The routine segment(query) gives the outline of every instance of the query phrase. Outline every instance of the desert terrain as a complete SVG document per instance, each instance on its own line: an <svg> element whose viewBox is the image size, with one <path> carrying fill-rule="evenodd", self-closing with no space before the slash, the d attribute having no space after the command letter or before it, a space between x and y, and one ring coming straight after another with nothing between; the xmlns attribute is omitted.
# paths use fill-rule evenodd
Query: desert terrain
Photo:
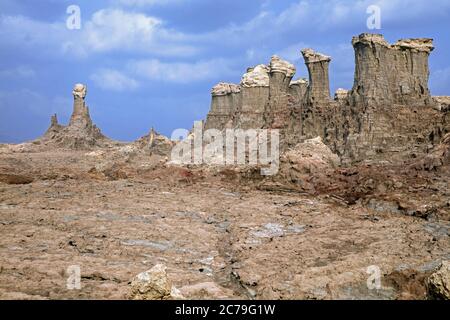
<svg viewBox="0 0 450 320"><path fill-rule="evenodd" d="M93 123L86 102L87 86L75 84L73 111L69 125L60 125L56 115L51 118L50 127L43 136L31 142L0 145L0 299L414 299L449 298L450 218L450 97L432 97L428 89L428 56L433 49L432 39L406 39L390 45L379 35L363 34L353 39L356 56L355 84L352 90L341 89L330 99L328 69L331 58L307 48L302 51L310 78L293 80L296 67L274 55L269 64L249 68L239 85L222 83L213 88L211 108L203 128L221 131L233 128L277 130L281 131L279 169L274 175L261 175L261 165L230 165L175 163L171 157L173 148L178 144L152 129L148 135L129 143L115 141L105 136ZM80 270L80 288L67 286L74 266Z"/></svg>

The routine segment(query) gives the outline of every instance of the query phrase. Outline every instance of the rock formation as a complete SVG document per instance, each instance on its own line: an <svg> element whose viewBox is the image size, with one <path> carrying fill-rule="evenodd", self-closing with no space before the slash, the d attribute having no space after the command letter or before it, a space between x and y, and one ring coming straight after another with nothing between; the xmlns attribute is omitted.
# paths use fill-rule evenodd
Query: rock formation
<svg viewBox="0 0 450 320"><path fill-rule="evenodd" d="M443 261L437 271L431 275L427 281L427 286L430 297L435 299L444 300L450 300L450 261Z"/></svg>
<svg viewBox="0 0 450 320"><path fill-rule="evenodd" d="M307 102L312 105L322 103L328 103L330 99L329 76L329 64L331 60L331 57L322 54L314 51L311 49L303 49L302 52L309 74L309 84L307 92Z"/></svg>
<svg viewBox="0 0 450 320"><path fill-rule="evenodd" d="M299 190L314 193L314 185L319 180L325 180L328 174L338 167L340 160L338 156L331 151L329 147L325 145L320 137L306 140L289 149L281 156L279 173L275 176L268 178L261 187L265 189L275 189L277 185L284 188L288 187L294 190Z"/></svg>
<svg viewBox="0 0 450 320"><path fill-rule="evenodd" d="M166 265L158 264L151 269L138 275L132 280L129 296L131 300L166 300L181 299L183 298L177 289L173 285L166 272Z"/></svg>
<svg viewBox="0 0 450 320"><path fill-rule="evenodd" d="M430 105L431 101L428 86L429 71L428 66L429 53L434 49L432 39L410 39L400 40L393 45L386 42L382 35L376 34L362 34L352 40L355 51L355 80L351 95L356 104L382 105L389 105L396 104L412 106L423 106Z"/></svg>
<svg viewBox="0 0 450 320"><path fill-rule="evenodd" d="M264 124L264 115L265 109L269 96L269 74L270 70L268 66L264 65L259 65L253 68L249 68L242 78L241 83L240 106L237 107L238 113L233 124L236 127L244 129L261 128Z"/></svg>
<svg viewBox="0 0 450 320"><path fill-rule="evenodd" d="M448 96L435 96L433 97L434 105L436 110L445 112L450 110L450 97Z"/></svg>
<svg viewBox="0 0 450 320"><path fill-rule="evenodd" d="M41 140L46 144L51 145L56 145L60 147L76 149L84 149L98 146L102 146L109 142L110 142L93 123L90 116L88 107L85 102L85 100L87 93L87 87L82 84L76 84L72 92L74 99L73 110L70 121L69 126L63 126L58 124L57 115L53 115L51 119L51 125Z"/></svg>
<svg viewBox="0 0 450 320"><path fill-rule="evenodd" d="M401 162L406 159L427 154L450 130L450 97L432 97L428 88L428 58L434 47L431 39L424 38L400 40L391 45L385 41L382 35L372 34L362 34L352 39L355 52L355 73L354 84L352 90L338 89L332 101L330 91L328 68L332 58L311 49L305 49L301 51L308 69L309 81L304 79L292 80L295 73L295 66L274 55L268 65L260 65L248 69L241 82L240 86L220 84L213 89L213 102L211 111L204 126L221 130L227 127L247 129L279 129L281 134L281 151L286 150L304 141L318 136L322 137L324 143L340 156L344 164L363 161L369 162L380 161Z"/></svg>
<svg viewBox="0 0 450 320"><path fill-rule="evenodd" d="M340 88L336 90L334 98L337 102L343 103L347 100L349 95L349 91L341 88Z"/></svg>
<svg viewBox="0 0 450 320"><path fill-rule="evenodd" d="M134 143L140 151L141 150L147 151L151 154L162 156L169 156L171 152L172 148L174 144L170 139L160 134L152 127L149 134L139 139Z"/></svg>
<svg viewBox="0 0 450 320"><path fill-rule="evenodd" d="M282 129L287 122L284 116L290 112L286 108L292 105L293 102L291 92L300 95L300 91L294 91L297 90L301 90L301 86L295 85L295 89L291 88L291 82L296 70L295 66L281 59L277 56L272 56L269 67L270 72L269 77L269 104L266 106L265 115L266 120L265 127L277 128Z"/></svg>
<svg viewBox="0 0 450 320"><path fill-rule="evenodd" d="M240 94L241 90L240 86L234 84L224 83L220 83L212 89L212 97L211 110L208 116L206 123L207 124L206 129L214 128L218 128L222 129L226 127L228 123L232 118L235 111L238 106L240 106Z"/></svg>
<svg viewBox="0 0 450 320"><path fill-rule="evenodd" d="M57 114L55 114L51 117L51 121L50 126L47 131L45 135L46 136L50 136L58 132L62 129L62 127L58 122Z"/></svg>

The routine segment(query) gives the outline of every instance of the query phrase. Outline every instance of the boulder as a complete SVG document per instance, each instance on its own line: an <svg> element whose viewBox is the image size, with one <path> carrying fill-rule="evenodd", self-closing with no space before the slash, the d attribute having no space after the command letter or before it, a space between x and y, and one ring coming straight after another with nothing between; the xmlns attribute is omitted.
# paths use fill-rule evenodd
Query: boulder
<svg viewBox="0 0 450 320"><path fill-rule="evenodd" d="M450 300L450 261L443 261L438 269L428 278L427 283L427 287L429 296L433 299L446 300Z"/></svg>
<svg viewBox="0 0 450 320"><path fill-rule="evenodd" d="M140 273L132 280L130 289L129 298L133 300L166 300L181 299L182 297L179 291L173 285L166 272L166 266L162 264L158 264L148 271Z"/></svg>

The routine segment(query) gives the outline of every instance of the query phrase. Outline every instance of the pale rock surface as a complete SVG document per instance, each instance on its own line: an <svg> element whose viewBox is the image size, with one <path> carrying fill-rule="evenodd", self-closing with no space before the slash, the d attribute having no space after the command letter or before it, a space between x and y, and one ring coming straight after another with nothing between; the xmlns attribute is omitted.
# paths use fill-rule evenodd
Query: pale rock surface
<svg viewBox="0 0 450 320"><path fill-rule="evenodd" d="M73 89L73 93L72 91L73 96L79 98L83 99L86 97L87 93L87 86L83 84L78 83L77 85L76 83Z"/></svg>
<svg viewBox="0 0 450 320"><path fill-rule="evenodd" d="M308 80L304 78L298 78L300 79L292 80L290 84L291 86L300 85L308 85Z"/></svg>
<svg viewBox="0 0 450 320"><path fill-rule="evenodd" d="M179 291L173 287L172 283L167 274L165 265L161 264L157 264L151 269L145 272L138 274L132 281L129 296L133 300L170 300L183 298Z"/></svg>
<svg viewBox="0 0 450 320"><path fill-rule="evenodd" d="M213 87L211 92L212 96L221 96L226 95L232 93L239 93L241 90L239 85L228 83L220 82L222 83L220 83Z"/></svg>
<svg viewBox="0 0 450 320"><path fill-rule="evenodd" d="M281 155L279 171L277 175L270 177L262 184L262 188L267 189L278 188L280 185L284 187L289 186L293 189L314 193L314 184L321 180L325 180L329 174L335 170L340 165L340 160L338 156L331 151L329 147L325 145L320 137L315 138L306 140L302 143L297 144L295 147L289 149Z"/></svg>
<svg viewBox="0 0 450 320"><path fill-rule="evenodd" d="M450 96L433 96L433 100L435 103L435 108L436 110L445 112L450 110Z"/></svg>
<svg viewBox="0 0 450 320"><path fill-rule="evenodd" d="M292 78L296 72L296 70L295 66L287 61L283 60L279 57L275 55L271 57L271 60L269 65L270 71L271 73L275 72L279 72L285 74L286 76L287 77Z"/></svg>
<svg viewBox="0 0 450 320"><path fill-rule="evenodd" d="M445 300L450 300L450 261L443 261L437 271L431 275L428 279L427 283L429 295L433 298Z"/></svg>
<svg viewBox="0 0 450 320"><path fill-rule="evenodd" d="M268 87L269 85L269 76L270 68L264 64L260 64L253 68L249 68L242 78L241 82L241 86L249 88L250 87Z"/></svg>
<svg viewBox="0 0 450 320"><path fill-rule="evenodd" d="M331 151L329 147L324 144L321 137L316 137L316 138L307 140L282 154L282 161L291 165L299 172L314 173L318 173L329 168L336 168L339 164L340 161L338 156Z"/></svg>
<svg viewBox="0 0 450 320"><path fill-rule="evenodd" d="M336 101L344 101L348 99L349 91L341 88L337 89L334 96Z"/></svg>

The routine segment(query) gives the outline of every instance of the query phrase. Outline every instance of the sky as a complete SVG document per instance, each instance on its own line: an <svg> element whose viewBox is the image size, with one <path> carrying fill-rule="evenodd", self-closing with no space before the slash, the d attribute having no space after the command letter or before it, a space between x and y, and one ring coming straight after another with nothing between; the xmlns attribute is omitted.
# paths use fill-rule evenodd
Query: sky
<svg viewBox="0 0 450 320"><path fill-rule="evenodd" d="M72 89L75 83L88 84L87 103L94 121L108 137L123 141L133 141L146 134L153 127L159 132L168 136L177 128L191 129L194 121L205 119L210 106L210 89L219 82L238 83L248 67L267 62L275 54L297 65L297 77L307 78L307 71L300 53L301 49L309 47L332 57L330 68L331 93L338 88L352 89L354 73L354 53L351 44L352 37L364 32L383 34L391 44L401 38L434 38L435 48L430 57L430 88L433 95L450 95L450 0L361 0L357 1L343 0L285 0L96 0L0 0L0 143L15 143L32 140L42 135L50 124L50 115L57 113L60 123L67 124L72 110ZM381 29L370 30L366 24L372 13L366 11L371 4L380 7ZM73 28L73 12L67 9L74 5L80 9L80 29Z"/></svg>

